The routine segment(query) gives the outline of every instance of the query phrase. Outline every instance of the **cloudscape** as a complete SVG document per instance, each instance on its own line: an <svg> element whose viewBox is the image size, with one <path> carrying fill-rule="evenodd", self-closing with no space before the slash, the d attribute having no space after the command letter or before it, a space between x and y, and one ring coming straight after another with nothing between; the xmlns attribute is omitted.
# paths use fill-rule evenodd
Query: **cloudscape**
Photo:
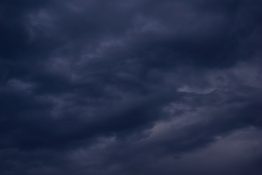
<svg viewBox="0 0 262 175"><path fill-rule="evenodd" d="M262 0L0 0L0 175L7 175L228 175L262 175L262 166Z"/></svg>

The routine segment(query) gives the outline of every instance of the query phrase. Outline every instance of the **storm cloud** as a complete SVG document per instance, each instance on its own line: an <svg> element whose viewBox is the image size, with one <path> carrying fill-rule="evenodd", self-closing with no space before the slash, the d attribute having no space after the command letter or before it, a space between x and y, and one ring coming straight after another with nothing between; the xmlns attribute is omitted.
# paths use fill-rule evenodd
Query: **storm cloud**
<svg viewBox="0 0 262 175"><path fill-rule="evenodd" d="M261 59L262 55L262 2L258 0L139 0L37 0L0 0L0 174L5 175L81 175L85 174L100 175L172 175L216 175L220 174L231 175L260 175L262 159L262 63Z"/></svg>

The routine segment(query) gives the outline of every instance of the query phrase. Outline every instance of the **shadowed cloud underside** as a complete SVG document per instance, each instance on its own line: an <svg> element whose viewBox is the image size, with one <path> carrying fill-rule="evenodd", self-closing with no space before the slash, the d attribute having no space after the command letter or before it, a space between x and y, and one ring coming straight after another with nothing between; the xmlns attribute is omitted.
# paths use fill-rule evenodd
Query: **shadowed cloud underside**
<svg viewBox="0 0 262 175"><path fill-rule="evenodd" d="M0 0L0 175L81 175L85 174L98 175L234 175L261 175L262 153L262 51L262 2L258 0L120 0L22 0Z"/></svg>

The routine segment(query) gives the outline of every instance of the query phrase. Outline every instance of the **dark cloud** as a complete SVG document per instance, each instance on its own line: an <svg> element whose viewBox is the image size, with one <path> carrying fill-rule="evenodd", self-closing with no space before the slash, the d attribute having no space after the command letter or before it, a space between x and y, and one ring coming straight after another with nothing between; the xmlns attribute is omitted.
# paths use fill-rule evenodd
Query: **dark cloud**
<svg viewBox="0 0 262 175"><path fill-rule="evenodd" d="M37 1L1 0L0 6L0 172L4 175L30 174L49 175L80 175L84 174L103 175L119 174L130 175L159 174L168 175L172 174L189 175L202 174L259 175L262 154L261 111L262 84L261 69L261 11L262 3L258 0L219 0L181 1L129 0L97 1L93 0Z"/></svg>

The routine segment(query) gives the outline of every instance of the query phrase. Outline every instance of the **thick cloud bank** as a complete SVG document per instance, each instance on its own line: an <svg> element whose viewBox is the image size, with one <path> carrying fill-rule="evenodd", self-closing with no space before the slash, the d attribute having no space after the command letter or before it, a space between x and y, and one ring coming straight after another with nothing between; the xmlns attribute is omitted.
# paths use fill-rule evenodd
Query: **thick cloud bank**
<svg viewBox="0 0 262 175"><path fill-rule="evenodd" d="M0 0L0 175L7 175L180 175L262 175L262 170L262 41L262 1L255 0L101 0Z"/></svg>

